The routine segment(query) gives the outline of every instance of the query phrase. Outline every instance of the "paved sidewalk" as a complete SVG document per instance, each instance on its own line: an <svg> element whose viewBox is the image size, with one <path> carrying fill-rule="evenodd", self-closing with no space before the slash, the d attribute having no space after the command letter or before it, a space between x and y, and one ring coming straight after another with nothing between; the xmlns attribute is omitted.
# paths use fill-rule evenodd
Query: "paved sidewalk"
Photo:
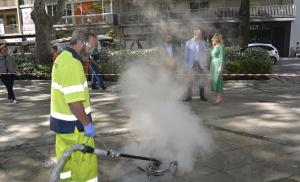
<svg viewBox="0 0 300 182"><path fill-rule="evenodd" d="M197 97L191 102L186 103L201 117L209 128L216 146L215 151L204 159L198 159L192 174L177 175L170 181L203 182L258 182L262 181L271 182L289 182L300 181L300 103L300 89L299 80L295 79L280 78L266 81L232 81L226 82L226 88L224 92L224 103L219 106L215 106L210 103L200 102ZM50 86L48 81L16 81L16 94L20 102L15 105L7 104L4 87L0 85L0 182L19 182L28 181L35 182L48 181L50 172L55 162L54 155L54 133L48 130L49 120L49 112ZM107 91L91 91L91 98L93 105L93 113L98 134L106 134L107 136L96 138L97 146L103 147L104 145L112 149L119 150L126 141L135 139L133 134L122 134L127 128L128 114L120 105L119 89L117 85L111 85ZM110 181L108 174L112 166L116 165L120 161L112 160L101 160L102 181ZM138 181L147 181L145 176L141 176ZM136 167L133 165L124 164L124 167ZM108 136L111 134L121 134L114 136Z"/></svg>

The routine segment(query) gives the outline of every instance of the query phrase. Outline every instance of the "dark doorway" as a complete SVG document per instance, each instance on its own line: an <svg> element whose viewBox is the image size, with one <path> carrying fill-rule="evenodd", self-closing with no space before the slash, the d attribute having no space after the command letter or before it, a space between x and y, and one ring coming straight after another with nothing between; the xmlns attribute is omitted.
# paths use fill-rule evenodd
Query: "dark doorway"
<svg viewBox="0 0 300 182"><path fill-rule="evenodd" d="M284 55L284 44L285 36L284 38L285 33L285 29L280 27L281 28L274 28L272 32L272 44L278 49L279 53L280 56Z"/></svg>

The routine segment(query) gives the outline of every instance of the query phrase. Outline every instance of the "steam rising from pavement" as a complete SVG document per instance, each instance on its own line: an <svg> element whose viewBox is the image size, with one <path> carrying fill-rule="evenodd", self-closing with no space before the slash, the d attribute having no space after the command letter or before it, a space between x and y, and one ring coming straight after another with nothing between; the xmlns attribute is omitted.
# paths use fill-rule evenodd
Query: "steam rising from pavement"
<svg viewBox="0 0 300 182"><path fill-rule="evenodd" d="M211 151L212 141L208 133L201 123L201 119L192 112L189 107L182 102L186 87L184 79L176 79L173 72L163 65L163 61L159 59L157 60L140 60L132 63L126 71L122 75L120 80L121 90L124 97L123 103L130 113L129 127L138 137L138 141L130 143L124 147L124 151L131 154L147 156L151 156L159 159L166 163L177 160L179 164L179 171L184 173L192 171L194 163L199 155Z"/></svg>

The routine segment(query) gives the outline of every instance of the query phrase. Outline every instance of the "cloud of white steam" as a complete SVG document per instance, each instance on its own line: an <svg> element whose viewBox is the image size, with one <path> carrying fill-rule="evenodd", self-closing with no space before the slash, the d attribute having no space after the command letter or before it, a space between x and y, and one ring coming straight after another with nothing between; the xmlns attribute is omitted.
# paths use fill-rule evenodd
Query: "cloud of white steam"
<svg viewBox="0 0 300 182"><path fill-rule="evenodd" d="M181 101L186 90L186 86L185 79L179 79L174 77L174 73L163 66L163 60L157 60L140 60L132 63L126 71L122 75L120 81L121 89L124 99L124 104L130 113L129 126L132 132L137 135L139 141L130 143L124 147L123 151L131 154L155 157L166 163L177 160L179 164L178 168L181 173L191 172L196 158L211 150L212 142L207 130L203 127L201 119L192 112L189 107Z"/></svg>

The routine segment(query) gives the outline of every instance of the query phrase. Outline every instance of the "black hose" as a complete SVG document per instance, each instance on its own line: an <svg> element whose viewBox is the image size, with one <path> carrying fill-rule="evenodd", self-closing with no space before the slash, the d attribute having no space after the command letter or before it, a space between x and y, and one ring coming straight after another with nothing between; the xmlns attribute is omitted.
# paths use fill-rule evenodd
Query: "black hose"
<svg viewBox="0 0 300 182"><path fill-rule="evenodd" d="M141 160L150 161L154 162L154 163L156 167L160 166L161 162L158 160L154 158L145 157L141 156L137 156L128 154L124 154L120 153L119 157L128 158Z"/></svg>
<svg viewBox="0 0 300 182"><path fill-rule="evenodd" d="M119 157L134 159L142 160L147 161L152 161L153 163L152 165L156 168L158 168L161 164L162 163L158 160L154 158L145 157L141 156L137 156L128 154L124 154L111 151L104 150L100 149L96 149L92 147L85 145L75 144L66 150L60 159L55 166L52 172L50 182L55 182L59 181L60 175L60 171L63 166L65 162L74 151L80 150L85 153L93 153L97 155L107 156L114 157L118 158Z"/></svg>

